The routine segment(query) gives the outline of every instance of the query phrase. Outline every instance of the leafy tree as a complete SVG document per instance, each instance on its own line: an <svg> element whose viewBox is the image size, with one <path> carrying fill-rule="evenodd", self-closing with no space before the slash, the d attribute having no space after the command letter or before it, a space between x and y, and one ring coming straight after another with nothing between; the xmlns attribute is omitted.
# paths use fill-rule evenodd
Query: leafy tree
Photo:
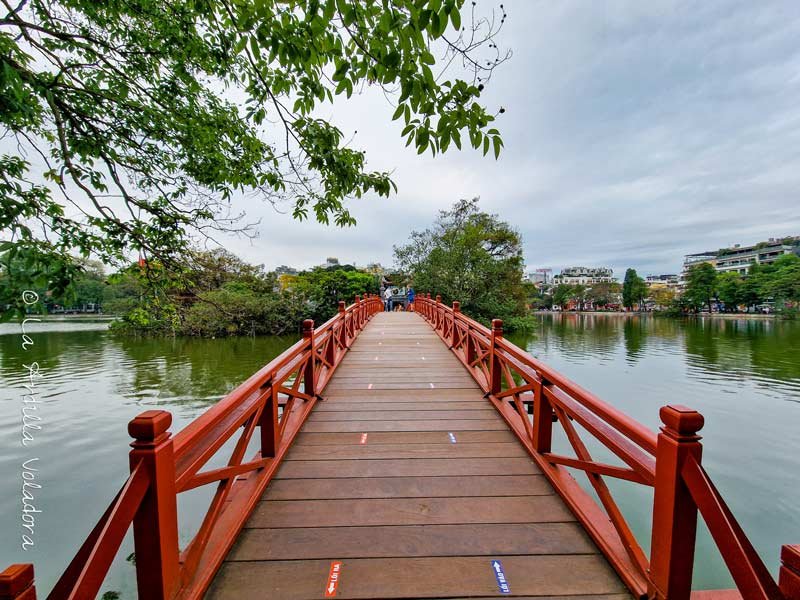
<svg viewBox="0 0 800 600"><path fill-rule="evenodd" d="M737 273L731 271L718 274L717 279L717 292L719 300L725 304L725 310L728 312L734 312L739 304L743 303L745 298L744 289L744 279Z"/></svg>
<svg viewBox="0 0 800 600"><path fill-rule="evenodd" d="M572 287L571 294L571 298L577 307L580 312L584 309L584 304L587 298L587 289L585 285L577 284Z"/></svg>
<svg viewBox="0 0 800 600"><path fill-rule="evenodd" d="M321 324L335 314L338 308L338 301L343 300L349 303L353 301L356 295L363 295L367 293L378 293L379 289L378 281L376 276L356 270L316 268L309 271L301 272L293 283L292 289L309 300L306 316L314 319L317 324Z"/></svg>
<svg viewBox="0 0 800 600"><path fill-rule="evenodd" d="M495 67L508 57L497 49L496 36L505 19L477 17L464 0L262 0L251 2L220 0L123 1L25 0L6 6L0 33L0 124L18 152L0 156L0 249L23 267L6 273L4 299L18 305L18 291L41 282L58 296L79 271L71 257L77 254L119 266L129 261L131 252L142 252L150 263L179 272L192 235L216 230L253 232L234 199L243 192L255 192L272 203L287 202L294 216L345 225L355 222L344 201L370 194L388 196L395 187L388 172L368 171L366 158L334 124L317 116L322 105L370 86L379 87L396 103L393 119L403 119L402 135L420 152L445 152L452 144L461 149L463 133L472 147L498 155L503 143L493 123L500 107L489 112L479 101ZM451 66L459 71L449 78L442 73Z"/></svg>
<svg viewBox="0 0 800 600"><path fill-rule="evenodd" d="M603 282L594 284L587 290L586 298L592 302L595 307L604 306L618 302L618 296L621 291L621 287L618 283L608 282L610 283Z"/></svg>
<svg viewBox="0 0 800 600"><path fill-rule="evenodd" d="M562 308L569 303L573 295L573 286L563 283L556 286L553 290L553 304L562 307Z"/></svg>
<svg viewBox="0 0 800 600"><path fill-rule="evenodd" d="M773 264L763 266L764 277L762 277L761 286L762 295L783 301L800 301L800 257L793 255L782 255Z"/></svg>
<svg viewBox="0 0 800 600"><path fill-rule="evenodd" d="M271 291L277 284L277 280L274 274L266 274L263 265L250 265L232 253L222 248L218 248L210 251L191 251L186 258L187 264L184 272L187 285L196 292L216 290L231 282L236 282L245 284L255 291Z"/></svg>
<svg viewBox="0 0 800 600"><path fill-rule="evenodd" d="M622 287L622 297L624 306L629 310L633 310L634 305L643 306L647 292L647 288L644 280L639 276L634 268L627 268Z"/></svg>
<svg viewBox="0 0 800 600"><path fill-rule="evenodd" d="M446 304L458 299L463 311L474 318L486 322L493 318L501 318L510 322L513 317L522 317L526 314L525 291L522 284L523 264L521 236L508 223L500 220L497 216L480 211L477 198L470 200L460 200L448 211L441 211L433 227L423 231L413 231L408 244L394 247L395 258L400 268L412 275L414 287L419 291L440 294Z"/></svg>
<svg viewBox="0 0 800 600"><path fill-rule="evenodd" d="M704 262L693 266L688 270L686 287L684 291L684 297L696 310L705 305L710 312L712 300L716 293L717 287L717 272L712 264Z"/></svg>
<svg viewBox="0 0 800 600"><path fill-rule="evenodd" d="M663 287L654 289L651 294L651 298L656 306L664 308L671 307L677 297L676 291L670 288Z"/></svg>

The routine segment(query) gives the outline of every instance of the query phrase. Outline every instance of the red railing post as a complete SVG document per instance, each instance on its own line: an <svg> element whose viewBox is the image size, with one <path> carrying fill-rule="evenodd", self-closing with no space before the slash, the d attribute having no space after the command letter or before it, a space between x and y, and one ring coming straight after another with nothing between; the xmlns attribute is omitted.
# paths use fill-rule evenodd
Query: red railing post
<svg viewBox="0 0 800 600"><path fill-rule="evenodd" d="M550 401L545 395L546 380L540 376L540 380L534 384L534 395L532 433L532 441L535 451L542 453L547 453L551 451L552 433L552 426L554 413Z"/></svg>
<svg viewBox="0 0 800 600"><path fill-rule="evenodd" d="M341 347L346 350L347 346L347 334L346 321L347 319L345 303L344 301L339 301L338 307L338 311L340 319L340 327L339 332L340 338L339 342Z"/></svg>
<svg viewBox="0 0 800 600"><path fill-rule="evenodd" d="M34 584L34 568L32 564L27 563L25 564L12 564L0 574L0 600L36 600L36 592Z"/></svg>
<svg viewBox="0 0 800 600"><path fill-rule="evenodd" d="M503 321L500 319L493 319L492 324L490 352L490 379L489 392L494 395L500 393L501 389L502 374L500 361L497 355L496 345L496 341L503 338Z"/></svg>
<svg viewBox="0 0 800 600"><path fill-rule="evenodd" d="M434 330L439 331L442 326L442 316L441 296L437 294L435 300L435 321Z"/></svg>
<svg viewBox="0 0 800 600"><path fill-rule="evenodd" d="M781 565L779 573L779 588L786 600L800 600L800 545L783 545L781 551Z"/></svg>
<svg viewBox="0 0 800 600"><path fill-rule="evenodd" d="M456 325L457 317L460 312L460 301L454 301L452 305L453 311L451 327L451 332L450 347L453 348L459 345L460 341L459 334Z"/></svg>
<svg viewBox="0 0 800 600"><path fill-rule="evenodd" d="M471 330L471 326L467 322L466 341L465 356L467 363L468 369L473 369L472 364L475 360L476 354L475 342L472 335L470 335Z"/></svg>
<svg viewBox="0 0 800 600"><path fill-rule="evenodd" d="M129 421L128 432L135 441L131 443L130 462L131 471L140 463L150 475L149 487L133 520L133 527L138 595L142 598L157 600L167 600L173 597L178 587L180 579L175 462L171 434L167 431L172 421L171 413L161 410L148 410Z"/></svg>
<svg viewBox="0 0 800 600"><path fill-rule="evenodd" d="M701 437L696 433L703 428L704 420L701 414L684 406L670 405L660 408L660 415L663 425L657 441L650 568L650 575L653 587L650 591L650 596L659 599L690 600L697 521L697 507L681 474L687 460L692 458L699 463L702 455Z"/></svg>
<svg viewBox="0 0 800 600"><path fill-rule="evenodd" d="M303 320L303 338L309 346L310 355L308 360L305 365L303 377L304 392L312 397L316 396L316 355L314 333L314 321L310 319Z"/></svg>
<svg viewBox="0 0 800 600"><path fill-rule="evenodd" d="M355 296L353 315L353 331L354 335L361 327L361 299L359 294Z"/></svg>
<svg viewBox="0 0 800 600"><path fill-rule="evenodd" d="M261 445L261 454L262 458L276 457L279 444L280 429L279 426L279 403L277 387L273 386L271 381L267 381L260 389L261 392L268 394L259 420L259 424Z"/></svg>

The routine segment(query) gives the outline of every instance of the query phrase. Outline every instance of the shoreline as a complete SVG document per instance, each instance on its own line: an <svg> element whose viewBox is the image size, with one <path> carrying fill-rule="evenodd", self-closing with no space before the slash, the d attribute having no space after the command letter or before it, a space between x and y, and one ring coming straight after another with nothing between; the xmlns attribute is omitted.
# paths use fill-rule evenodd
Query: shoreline
<svg viewBox="0 0 800 600"><path fill-rule="evenodd" d="M619 312L613 311L544 311L539 310L530 312L534 315L600 315L620 317L649 316L663 316L671 318L712 319L722 319L726 320L737 319L747 319L756 320L775 319L779 317L774 313L769 314L747 313L722 313L706 314L666 315L662 312L644 311Z"/></svg>

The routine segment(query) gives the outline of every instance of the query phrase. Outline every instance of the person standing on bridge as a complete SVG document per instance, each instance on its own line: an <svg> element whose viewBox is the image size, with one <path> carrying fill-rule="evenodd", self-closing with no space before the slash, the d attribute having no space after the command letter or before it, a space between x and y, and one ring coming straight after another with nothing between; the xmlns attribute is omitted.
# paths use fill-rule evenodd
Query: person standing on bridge
<svg viewBox="0 0 800 600"><path fill-rule="evenodd" d="M412 311L414 310L414 306L415 294L413 287L409 286L407 293L407 310Z"/></svg>
<svg viewBox="0 0 800 600"><path fill-rule="evenodd" d="M392 308L392 292L391 287L387 287L384 293L384 299L385 311L391 312Z"/></svg>

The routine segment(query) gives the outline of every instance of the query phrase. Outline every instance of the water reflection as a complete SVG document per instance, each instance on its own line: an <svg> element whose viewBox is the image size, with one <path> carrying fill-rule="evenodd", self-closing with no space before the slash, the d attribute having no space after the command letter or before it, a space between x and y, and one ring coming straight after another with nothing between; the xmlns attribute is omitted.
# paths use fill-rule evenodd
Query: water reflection
<svg viewBox="0 0 800 600"><path fill-rule="evenodd" d="M762 557L774 573L780 545L800 541L800 512L795 501L800 482L800 362L797 358L800 345L800 323L774 320L713 318L681 320L648 316L542 314L534 336L509 335L509 339L655 431L659 427L658 409L665 404L685 404L702 412L706 418L704 434L704 464ZM707 589L731 587L731 580L704 526L700 528L694 586ZM649 548L650 505L644 489L622 489L625 484L612 484L620 493L616 497L643 548ZM591 452L600 460L614 460L605 449L589 443ZM567 451L566 444L557 450Z"/></svg>

